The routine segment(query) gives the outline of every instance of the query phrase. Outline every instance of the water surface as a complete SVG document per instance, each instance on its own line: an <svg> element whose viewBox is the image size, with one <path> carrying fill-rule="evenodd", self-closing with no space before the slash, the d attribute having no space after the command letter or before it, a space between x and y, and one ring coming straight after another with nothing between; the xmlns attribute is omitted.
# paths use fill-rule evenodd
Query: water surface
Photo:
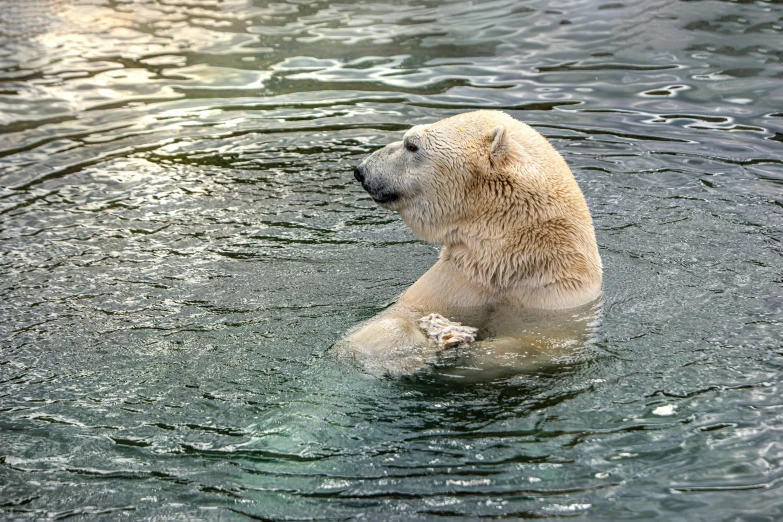
<svg viewBox="0 0 783 522"><path fill-rule="evenodd" d="M397 520L567 518L582 520L778 520L783 518L782 251L783 219L783 6L777 1L514 1L326 2L36 0L0 4L0 381L0 511L3 517L189 520ZM503 109L545 134L571 165L592 210L605 268L603 317L594 342L581 355L548 367L491 379L466 379L446 363L420 378L402 382L372 378L323 354L348 328L376 313L436 261L438 249L417 240L395 215L378 208L352 179L352 166L411 127L477 108Z"/></svg>

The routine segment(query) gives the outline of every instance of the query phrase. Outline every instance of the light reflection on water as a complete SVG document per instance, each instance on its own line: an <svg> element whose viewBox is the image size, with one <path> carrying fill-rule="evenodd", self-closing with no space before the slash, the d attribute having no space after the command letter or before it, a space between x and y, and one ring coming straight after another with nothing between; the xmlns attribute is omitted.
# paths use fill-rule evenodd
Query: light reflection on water
<svg viewBox="0 0 783 522"><path fill-rule="evenodd" d="M456 517L718 520L740 517L779 520L783 451L780 446L781 284L783 9L775 2L513 2L509 1L374 3L204 1L86 2L39 0L0 5L0 265L4 306L0 323L0 512L9 517L120 516L173 519L260 518L271 519L430 519ZM416 240L395 216L377 208L352 181L351 166L410 127L474 108L501 108L539 129L561 151L579 179L594 215L606 271L604 315L596 342L586 358L481 383L455 378L448 365L410 382L370 379L321 355L348 328L376 312L435 262L437 250Z"/></svg>

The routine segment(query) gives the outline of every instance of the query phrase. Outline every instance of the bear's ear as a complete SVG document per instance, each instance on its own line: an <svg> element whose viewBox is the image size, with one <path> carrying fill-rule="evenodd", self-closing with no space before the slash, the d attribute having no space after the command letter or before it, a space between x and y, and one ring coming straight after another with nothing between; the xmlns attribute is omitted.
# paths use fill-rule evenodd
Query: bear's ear
<svg viewBox="0 0 783 522"><path fill-rule="evenodd" d="M499 125L492 130L490 134L490 139L492 140L491 149L491 155L493 159L500 159L505 155L506 149L506 131L505 126Z"/></svg>

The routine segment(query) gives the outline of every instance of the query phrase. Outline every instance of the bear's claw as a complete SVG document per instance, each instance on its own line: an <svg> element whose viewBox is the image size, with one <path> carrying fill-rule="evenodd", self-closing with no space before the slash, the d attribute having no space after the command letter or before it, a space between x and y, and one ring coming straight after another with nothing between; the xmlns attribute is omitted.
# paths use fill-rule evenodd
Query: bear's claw
<svg viewBox="0 0 783 522"><path fill-rule="evenodd" d="M434 341L442 348L445 349L467 344L474 341L478 330L479 329L467 326L464 326L460 323L451 321L439 314L435 313L431 313L419 319L418 323L421 329Z"/></svg>

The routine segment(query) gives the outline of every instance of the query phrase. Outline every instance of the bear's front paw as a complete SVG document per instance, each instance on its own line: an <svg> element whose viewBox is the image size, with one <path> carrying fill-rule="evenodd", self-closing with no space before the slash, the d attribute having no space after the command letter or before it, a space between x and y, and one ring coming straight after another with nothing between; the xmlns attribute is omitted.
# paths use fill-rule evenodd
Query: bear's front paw
<svg viewBox="0 0 783 522"><path fill-rule="evenodd" d="M469 343L474 341L478 330L472 327L464 326L460 323L451 321L439 314L435 313L431 313L419 319L418 324L423 331L443 349L450 348Z"/></svg>

